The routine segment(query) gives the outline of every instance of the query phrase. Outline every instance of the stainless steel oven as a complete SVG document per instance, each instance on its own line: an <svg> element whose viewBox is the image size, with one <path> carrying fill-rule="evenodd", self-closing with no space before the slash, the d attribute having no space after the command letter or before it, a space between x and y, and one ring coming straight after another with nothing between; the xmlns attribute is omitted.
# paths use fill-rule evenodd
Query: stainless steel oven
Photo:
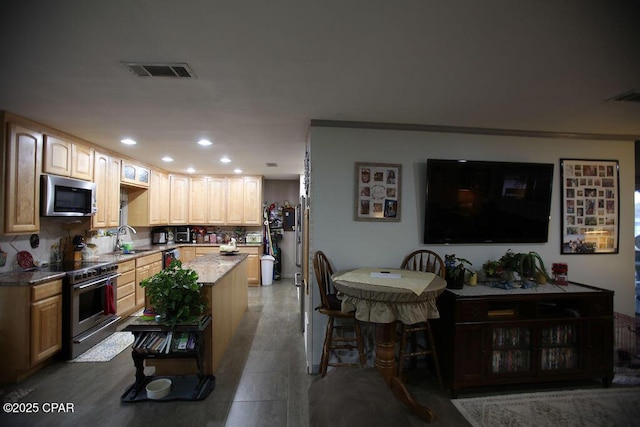
<svg viewBox="0 0 640 427"><path fill-rule="evenodd" d="M63 290L63 335L64 355L69 359L75 358L116 331L116 326L119 319L116 312L117 290L117 279L118 275L116 263L104 263L76 262L74 263L63 263L50 266L49 270L66 271Z"/></svg>

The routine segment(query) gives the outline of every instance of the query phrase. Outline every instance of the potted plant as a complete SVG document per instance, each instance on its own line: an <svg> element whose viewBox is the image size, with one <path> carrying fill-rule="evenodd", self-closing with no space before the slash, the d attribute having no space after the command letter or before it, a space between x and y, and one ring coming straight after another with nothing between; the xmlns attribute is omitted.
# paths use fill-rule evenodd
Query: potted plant
<svg viewBox="0 0 640 427"><path fill-rule="evenodd" d="M198 283L198 275L194 270L187 268L182 268L182 262L174 259L167 268L141 282L140 286L146 289L146 293L156 314L163 316L165 322L173 326L177 323L192 321L203 314L206 308L206 302L201 291L202 284Z"/></svg>
<svg viewBox="0 0 640 427"><path fill-rule="evenodd" d="M457 257L455 254L445 255L445 279L447 282L447 287L453 289L462 289L464 285L465 275L468 272L472 273L472 271L465 266L471 266L471 262L465 259Z"/></svg>

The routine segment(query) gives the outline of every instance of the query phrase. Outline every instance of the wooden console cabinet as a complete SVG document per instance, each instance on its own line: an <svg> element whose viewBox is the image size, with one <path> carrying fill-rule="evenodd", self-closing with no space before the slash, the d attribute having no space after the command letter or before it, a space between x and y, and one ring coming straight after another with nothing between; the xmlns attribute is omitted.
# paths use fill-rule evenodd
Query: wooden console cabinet
<svg viewBox="0 0 640 427"><path fill-rule="evenodd" d="M491 288L487 286L465 287L459 290L446 290L438 299L440 319L431 320L443 375L455 398L460 389L488 386L562 381L601 378L605 387L610 386L613 376L613 292L595 287L570 282L568 286L543 285L531 290L516 289L510 290Z"/></svg>

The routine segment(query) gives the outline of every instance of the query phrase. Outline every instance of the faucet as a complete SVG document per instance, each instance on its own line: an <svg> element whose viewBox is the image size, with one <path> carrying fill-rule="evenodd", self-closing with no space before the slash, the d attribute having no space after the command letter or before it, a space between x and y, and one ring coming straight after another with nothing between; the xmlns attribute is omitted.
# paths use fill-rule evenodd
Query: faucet
<svg viewBox="0 0 640 427"><path fill-rule="evenodd" d="M116 240L115 245L114 252L117 252L121 250L120 234L124 229L126 234L126 229L128 229L134 234L136 234L136 230L132 227L128 225L122 225L117 229L116 234Z"/></svg>

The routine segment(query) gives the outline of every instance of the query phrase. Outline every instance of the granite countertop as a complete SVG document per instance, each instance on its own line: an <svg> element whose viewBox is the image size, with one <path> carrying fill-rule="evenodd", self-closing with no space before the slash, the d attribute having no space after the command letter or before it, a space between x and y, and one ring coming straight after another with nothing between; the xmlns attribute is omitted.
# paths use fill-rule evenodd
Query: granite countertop
<svg viewBox="0 0 640 427"><path fill-rule="evenodd" d="M222 254L213 253L198 257L193 261L183 264L183 267L192 268L198 275L198 282L201 283L205 286L212 286L221 279L239 263L249 256L248 254L220 255Z"/></svg>
<svg viewBox="0 0 640 427"><path fill-rule="evenodd" d="M234 266L245 258L248 254L239 254L230 256L217 254L208 254L199 257L195 260L185 264L197 271L200 277L200 281L206 285L212 285L223 276ZM36 285L49 281L64 278L66 273L36 270L24 271L18 270L0 274L0 286L21 286ZM141 246L134 249L134 253L130 254L111 253L101 254L92 261L103 262L121 262L152 254L182 247L219 247L221 244L195 244L179 243L181 244L157 245ZM260 244L238 244L239 247L249 247L260 246ZM202 263L212 263L212 265L206 265ZM196 270L195 264L199 264Z"/></svg>

